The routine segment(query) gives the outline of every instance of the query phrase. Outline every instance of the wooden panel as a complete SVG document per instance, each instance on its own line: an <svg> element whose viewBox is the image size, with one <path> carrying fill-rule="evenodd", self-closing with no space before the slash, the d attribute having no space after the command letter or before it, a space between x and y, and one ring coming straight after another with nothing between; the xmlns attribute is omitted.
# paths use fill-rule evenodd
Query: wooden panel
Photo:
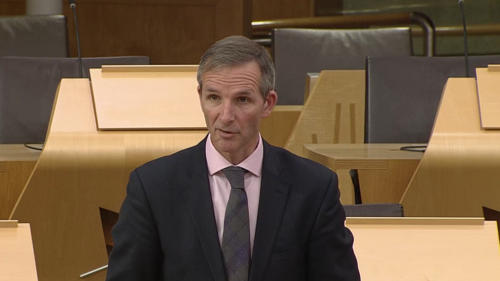
<svg viewBox="0 0 500 281"><path fill-rule="evenodd" d="M337 172L339 176L339 187L342 192L352 192L352 188L347 190L347 184L351 183L351 179L348 175L348 171L352 169L358 169L358 173L360 182L363 203L399 203L419 163L423 153L419 152L403 151L398 148L404 146L408 146L412 144L306 144L304 147L304 153L306 157L322 164ZM347 202L341 201L345 204L352 204L353 202Z"/></svg>
<svg viewBox="0 0 500 281"><path fill-rule="evenodd" d="M196 77L198 65L177 67L173 66L154 66L150 67L142 66L138 68L132 67L116 67L119 71L113 72L114 67L105 67L103 72L99 69L91 69L92 90L98 126L99 130L153 130L206 129L205 119L200 107L199 96L196 91L198 84ZM149 88L144 89L146 83Z"/></svg>
<svg viewBox="0 0 500 281"><path fill-rule="evenodd" d="M18 15L22 15L26 14L26 7L25 0L0 0L0 15L3 16Z"/></svg>
<svg viewBox="0 0 500 281"><path fill-rule="evenodd" d="M14 227L0 228L0 280L17 281L37 281L37 271L33 251L30 228L29 224L20 224Z"/></svg>
<svg viewBox="0 0 500 281"><path fill-rule="evenodd" d="M167 155L196 144L207 135L207 131L97 131L89 80L85 79L63 79L57 94L45 148L31 177L11 217L22 222L30 222L32 228L34 249L37 262L38 273L40 281L63 280L80 280L79 275L107 264L108 258L104 231L100 213L101 208L117 213L125 196L125 190L130 172L136 167L150 160ZM91 281L104 281L106 270L85 278Z"/></svg>
<svg viewBox="0 0 500 281"><path fill-rule="evenodd" d="M79 0L77 4L77 13L83 57L131 55L145 55L150 57L153 64L197 64L202 54L216 41L230 35L245 35L250 36L251 22L251 10L245 8L251 0L192 0L188 1L176 0ZM68 5L63 5L63 13L68 17L68 25L70 56L77 56L75 29L72 12Z"/></svg>
<svg viewBox="0 0 500 281"><path fill-rule="evenodd" d="M476 74L478 95L481 124L483 129L500 129L500 92L497 81L500 81L500 72L493 70L494 66L490 69L486 68L476 68Z"/></svg>
<svg viewBox="0 0 500 281"><path fill-rule="evenodd" d="M375 203L399 203L404 193L420 162L420 160L387 160L387 169L382 170L378 169L359 169L358 173L360 185L362 202L366 204Z"/></svg>
<svg viewBox="0 0 500 281"><path fill-rule="evenodd" d="M285 144L297 121L302 109L302 106L290 106L282 105L284 106L277 105L274 109L270 116L266 118L261 120L260 131L263 138L271 144L280 147L284 147Z"/></svg>
<svg viewBox="0 0 500 281"><path fill-rule="evenodd" d="M28 149L22 145L14 145L0 144L0 219L8 219L21 193L31 174L40 155L40 151Z"/></svg>
<svg viewBox="0 0 500 281"><path fill-rule="evenodd" d="M446 221L439 225L439 219L435 219L432 223L418 225L397 223L380 225L376 220L369 224L354 224L347 222L347 226L352 232L354 236L354 249L357 259L362 280L378 281L397 280L417 281L426 280L468 281L472 280L496 281L500 275L500 259L496 226L495 222L486 222L482 225L473 224L467 225L450 225Z"/></svg>
<svg viewBox="0 0 500 281"><path fill-rule="evenodd" d="M449 78L445 88L429 143L425 154L402 200L406 216L440 216L463 217L477 217L483 215L483 206L497 211L500 211L500 172L500 130L481 130L480 122L475 78ZM500 87L500 80L495 80L496 88Z"/></svg>
<svg viewBox="0 0 500 281"><path fill-rule="evenodd" d="M315 0L253 0L253 21L270 20L289 18L293 18L306 17L314 16L314 4Z"/></svg>
<svg viewBox="0 0 500 281"><path fill-rule="evenodd" d="M329 71L322 71L316 83L314 88L304 106L303 110L291 135L285 146L286 149L298 155L302 155L303 151L303 145L310 143L363 143L364 139L364 108L365 74L364 70L331 70Z"/></svg>
<svg viewBox="0 0 500 281"><path fill-rule="evenodd" d="M297 122L284 146L288 150L300 156L304 156L303 151L303 145L311 143L363 143L364 133L364 109L365 73L361 70L332 70L330 71L322 71L319 77L315 81L314 86L307 99ZM353 187L348 171L337 170L339 181L339 188L341 192L341 202L345 204L354 204Z"/></svg>

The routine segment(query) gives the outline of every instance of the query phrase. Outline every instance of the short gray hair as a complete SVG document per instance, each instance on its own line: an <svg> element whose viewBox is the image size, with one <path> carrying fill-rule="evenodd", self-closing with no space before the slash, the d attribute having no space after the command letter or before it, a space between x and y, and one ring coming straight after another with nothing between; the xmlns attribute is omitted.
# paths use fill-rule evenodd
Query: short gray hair
<svg viewBox="0 0 500 281"><path fill-rule="evenodd" d="M216 42L209 48L201 58L197 75L198 84L202 89L202 78L205 73L231 67L242 65L252 61L256 61L260 67L261 75L259 89L263 98L265 99L270 91L274 90L275 86L275 69L271 58L266 49L262 46L242 36L230 36Z"/></svg>

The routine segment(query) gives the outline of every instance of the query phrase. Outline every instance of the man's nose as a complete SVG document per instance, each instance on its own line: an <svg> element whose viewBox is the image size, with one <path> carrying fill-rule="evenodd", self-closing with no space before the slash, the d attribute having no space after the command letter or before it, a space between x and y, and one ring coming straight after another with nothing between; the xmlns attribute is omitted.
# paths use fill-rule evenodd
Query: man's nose
<svg viewBox="0 0 500 281"><path fill-rule="evenodd" d="M223 124L228 124L234 121L234 106L231 102L227 101L223 103L222 108L223 106L221 114L220 119Z"/></svg>

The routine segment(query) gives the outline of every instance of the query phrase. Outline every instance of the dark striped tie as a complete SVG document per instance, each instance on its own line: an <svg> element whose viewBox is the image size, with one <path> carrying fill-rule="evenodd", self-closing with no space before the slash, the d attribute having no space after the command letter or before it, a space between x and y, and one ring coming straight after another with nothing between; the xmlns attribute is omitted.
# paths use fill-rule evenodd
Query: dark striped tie
<svg viewBox="0 0 500 281"><path fill-rule="evenodd" d="M244 179L245 169L236 166L232 166L222 170L232 187L225 214L222 244L222 252L224 260L226 275L228 281L246 281L249 279L250 257L250 241L249 218L247 196L244 187Z"/></svg>

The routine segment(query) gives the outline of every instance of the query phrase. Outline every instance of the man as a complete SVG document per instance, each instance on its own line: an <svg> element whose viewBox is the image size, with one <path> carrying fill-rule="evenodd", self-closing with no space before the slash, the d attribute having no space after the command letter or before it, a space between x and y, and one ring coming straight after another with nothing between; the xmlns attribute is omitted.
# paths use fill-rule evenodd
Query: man
<svg viewBox="0 0 500 281"><path fill-rule="evenodd" d="M298 280L360 280L357 263L352 247L353 235L344 225L345 213L340 203L337 177L332 171L314 162L296 156L282 149L271 146L262 139L258 131L261 118L268 117L277 102L277 94L274 90L274 69L271 59L264 48L241 36L232 36L217 42L201 58L198 74L198 93L209 133L207 137L197 145L172 155L149 162L132 172L127 189L127 196L121 208L119 221L113 229L114 247L110 257L107 281L139 280L213 280L289 281Z"/></svg>

